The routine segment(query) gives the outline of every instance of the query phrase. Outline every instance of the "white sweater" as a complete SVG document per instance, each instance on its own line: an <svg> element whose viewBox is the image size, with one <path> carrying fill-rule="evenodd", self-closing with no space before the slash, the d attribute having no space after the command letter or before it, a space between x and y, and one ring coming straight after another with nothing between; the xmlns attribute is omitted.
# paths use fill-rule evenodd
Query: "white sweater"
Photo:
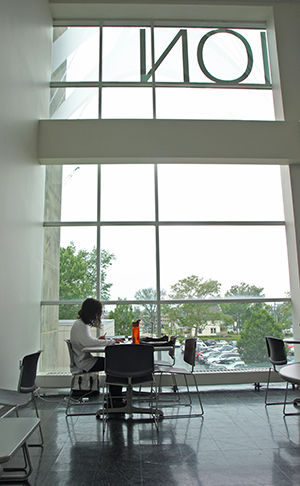
<svg viewBox="0 0 300 486"><path fill-rule="evenodd" d="M93 367L97 360L97 358L92 356L90 353L84 352L81 350L85 347L97 346L101 345L105 346L114 344L114 341L111 339L106 339L102 340L95 338L91 336L90 326L85 324L81 319L77 319L74 323L72 327L70 335L70 339L72 346L74 354L74 360L78 371L89 371Z"/></svg>

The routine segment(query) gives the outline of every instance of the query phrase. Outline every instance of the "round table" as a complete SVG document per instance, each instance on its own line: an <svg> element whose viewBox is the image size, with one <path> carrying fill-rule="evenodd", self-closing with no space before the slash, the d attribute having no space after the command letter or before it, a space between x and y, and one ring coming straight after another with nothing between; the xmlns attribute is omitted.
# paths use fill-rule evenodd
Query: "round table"
<svg viewBox="0 0 300 486"><path fill-rule="evenodd" d="M286 381L291 383L294 384L300 385L300 363L294 363L285 366L280 369L279 373L282 378ZM293 401L294 406L300 406L300 398L295 398Z"/></svg>
<svg viewBox="0 0 300 486"><path fill-rule="evenodd" d="M285 366L280 369L279 373L282 378L286 381L291 382L291 383L300 385L300 363L294 363Z"/></svg>

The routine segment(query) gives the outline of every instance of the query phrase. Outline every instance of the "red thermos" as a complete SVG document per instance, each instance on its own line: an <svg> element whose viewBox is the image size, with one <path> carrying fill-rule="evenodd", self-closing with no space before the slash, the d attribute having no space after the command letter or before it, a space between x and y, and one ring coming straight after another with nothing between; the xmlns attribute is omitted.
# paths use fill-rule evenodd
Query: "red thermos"
<svg viewBox="0 0 300 486"><path fill-rule="evenodd" d="M132 343L135 344L140 344L140 336L139 327L140 319L136 320L138 321L133 321L132 324Z"/></svg>

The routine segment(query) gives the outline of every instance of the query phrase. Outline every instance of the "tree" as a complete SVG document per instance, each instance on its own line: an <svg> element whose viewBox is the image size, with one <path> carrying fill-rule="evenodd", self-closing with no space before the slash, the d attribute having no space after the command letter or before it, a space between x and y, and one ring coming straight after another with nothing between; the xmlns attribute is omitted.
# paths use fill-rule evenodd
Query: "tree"
<svg viewBox="0 0 300 486"><path fill-rule="evenodd" d="M242 301L239 303L223 303L221 307L224 314L231 317L234 322L236 327L235 329L237 333L240 333L243 327L245 320L249 318L253 309L261 307L265 304L261 303L243 303ZM239 284L231 286L230 290L225 293L225 297L242 297L240 296L249 297L264 297L263 288L252 285L247 284L243 282Z"/></svg>
<svg viewBox="0 0 300 486"><path fill-rule="evenodd" d="M267 356L265 338L267 336L272 336L282 338L282 326L278 323L276 323L274 318L266 309L260 308L261 309L256 309L252 312L250 317L245 322L243 328L240 334L240 338L238 344L238 348L242 359L247 363L263 363L267 361Z"/></svg>
<svg viewBox="0 0 300 486"><path fill-rule="evenodd" d="M273 309L275 316L276 322L279 322L284 330L290 330L292 327L292 307L291 302L286 302L274 304L274 308Z"/></svg>
<svg viewBox="0 0 300 486"><path fill-rule="evenodd" d="M139 319L140 317L144 322L144 328L153 333L155 328L157 328L157 307L156 302L152 303L143 303L139 306L143 309L135 309ZM147 300L151 300L156 301L156 290L152 288L144 288L139 290L135 294L135 299L140 301Z"/></svg>
<svg viewBox="0 0 300 486"><path fill-rule="evenodd" d="M101 288L100 297L101 300L109 300L110 294L110 290L113 284L106 281L107 277L107 270L112 264L113 260L115 260L115 255L111 253L104 249L102 249L100 253L100 284ZM95 266L96 264L96 250L94 247L93 251L95 254Z"/></svg>
<svg viewBox="0 0 300 486"><path fill-rule="evenodd" d="M208 303L184 303L171 306L169 306L168 315L169 319L178 323L181 327L185 327L191 330L194 328L194 333L196 337L203 329L209 321L213 321L220 320L220 314L218 306ZM204 280L198 276L192 275L179 281L171 286L170 298L179 300L185 299L203 299L209 297L218 297L220 294L220 290L221 284L215 280Z"/></svg>
<svg viewBox="0 0 300 486"><path fill-rule="evenodd" d="M132 305L126 304L116 306L115 310L109 313L109 319L114 319L115 323L115 334L120 335L130 336L132 332L132 321L136 319L136 315L133 309Z"/></svg>
<svg viewBox="0 0 300 486"><path fill-rule="evenodd" d="M60 300L83 300L88 297L96 297L97 291L97 252L95 247L91 252L84 250L77 251L73 241L66 247L60 247L60 285L59 292ZM105 250L101 250L100 260L101 262L101 274L100 278L101 284L101 299L108 300L112 283L106 282L107 274L107 268L113 263L114 255ZM59 319L74 319L74 309L72 306L60 305Z"/></svg>

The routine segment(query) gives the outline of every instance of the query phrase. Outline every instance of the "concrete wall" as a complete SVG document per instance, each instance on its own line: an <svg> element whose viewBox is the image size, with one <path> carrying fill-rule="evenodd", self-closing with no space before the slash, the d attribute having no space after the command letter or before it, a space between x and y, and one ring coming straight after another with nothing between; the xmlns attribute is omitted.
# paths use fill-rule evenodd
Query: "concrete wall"
<svg viewBox="0 0 300 486"><path fill-rule="evenodd" d="M0 2L0 64L1 68L0 113L0 214L1 228L0 251L0 330L1 334L0 347L0 387L12 388L16 386L18 375L18 360L26 354L40 349L40 309L42 266L42 237L44 170L37 161L37 137L38 119L46 117L48 112L48 85L50 66L51 44L51 19L47 0L10 0Z"/></svg>

